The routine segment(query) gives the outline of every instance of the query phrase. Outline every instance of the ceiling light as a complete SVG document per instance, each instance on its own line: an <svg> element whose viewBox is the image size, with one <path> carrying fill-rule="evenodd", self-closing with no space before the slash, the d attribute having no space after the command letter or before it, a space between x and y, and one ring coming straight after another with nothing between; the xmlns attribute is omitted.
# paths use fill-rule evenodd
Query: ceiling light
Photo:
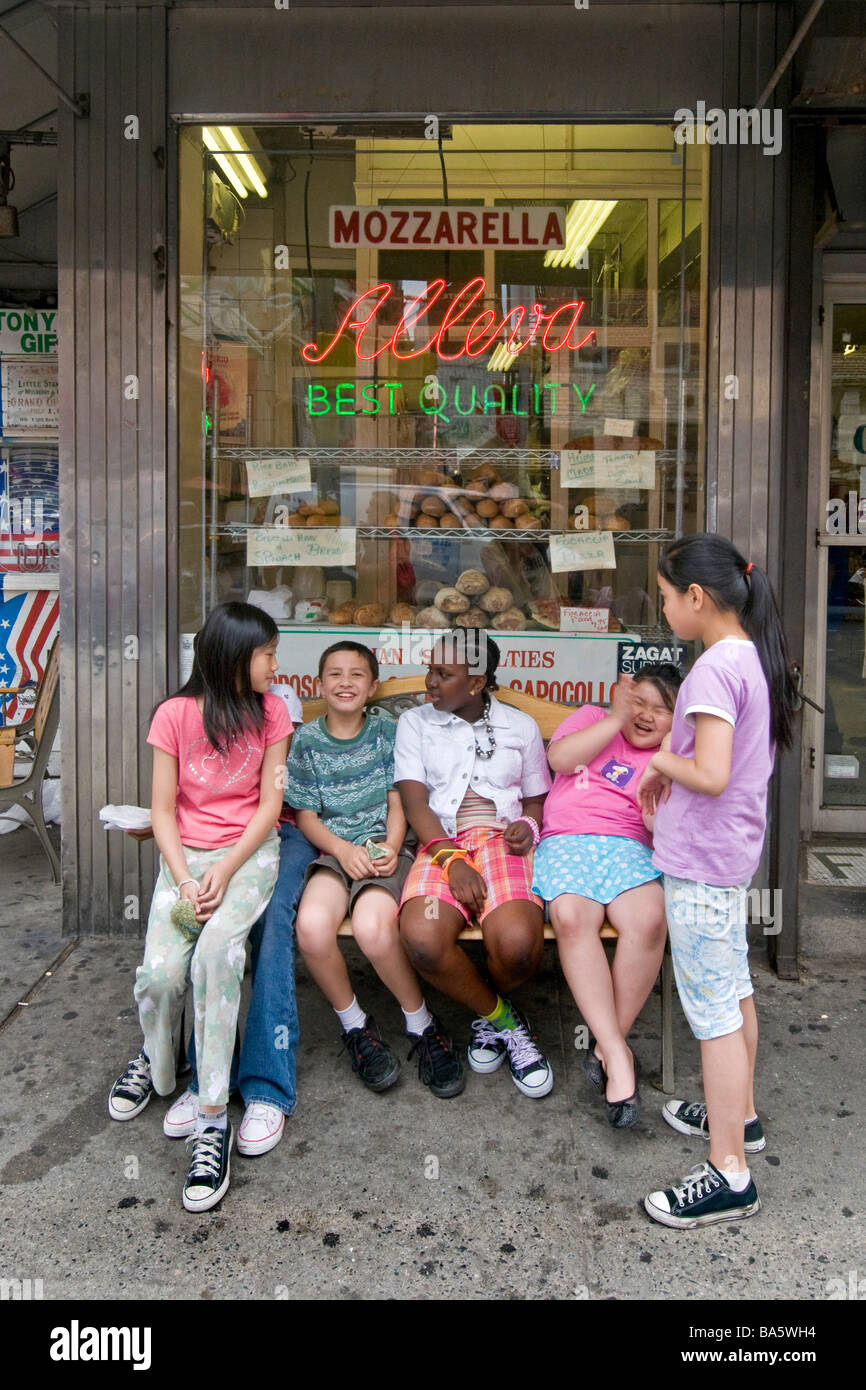
<svg viewBox="0 0 866 1390"><path fill-rule="evenodd" d="M212 153L215 161L221 169L240 198L247 199L248 191L241 178L229 160L220 150L220 145L210 128L203 127L203 142Z"/></svg>
<svg viewBox="0 0 866 1390"><path fill-rule="evenodd" d="M572 203L566 215L565 244L563 248L549 251L545 256L544 265L550 267L573 267L578 265L587 249L606 221L617 204L616 200L611 201L597 200L578 200Z"/></svg>
<svg viewBox="0 0 866 1390"><path fill-rule="evenodd" d="M268 198L268 191L263 180L260 169L255 160L249 152L250 148L237 128L221 126L219 132L224 142L224 148L232 153L232 157L240 167L242 172L251 186L261 198Z"/></svg>

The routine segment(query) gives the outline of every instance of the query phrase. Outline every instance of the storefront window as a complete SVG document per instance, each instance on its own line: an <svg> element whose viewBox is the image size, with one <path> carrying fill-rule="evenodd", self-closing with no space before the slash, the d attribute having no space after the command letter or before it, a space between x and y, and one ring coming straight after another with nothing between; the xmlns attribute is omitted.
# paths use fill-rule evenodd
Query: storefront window
<svg viewBox="0 0 866 1390"><path fill-rule="evenodd" d="M181 629L194 632L212 603L232 596L268 606L288 635L317 633L320 647L338 631L381 633L479 623L530 649L534 635L575 633L574 642L624 633L651 645L664 634L656 578L658 548L669 536L703 526L703 147L690 150L686 176L667 127L441 125L438 142L418 127L384 124L359 126L186 126L181 137L179 398ZM576 701L590 696L572 687L557 696Z"/></svg>

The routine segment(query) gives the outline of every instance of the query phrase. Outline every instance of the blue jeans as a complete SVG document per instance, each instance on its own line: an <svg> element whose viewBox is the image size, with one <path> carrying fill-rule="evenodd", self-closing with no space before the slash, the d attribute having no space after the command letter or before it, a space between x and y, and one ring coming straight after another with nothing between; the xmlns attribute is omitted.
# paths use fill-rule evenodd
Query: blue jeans
<svg viewBox="0 0 866 1390"><path fill-rule="evenodd" d="M253 977L250 1003L241 1046L236 1038L229 1088L230 1092L239 1089L245 1105L257 1102L268 1103L290 1116L296 1105L296 1055L299 1037L294 970L294 921L306 869L319 854L294 825L282 822L278 828L281 841L278 876L274 893L264 913L253 926L250 935ZM193 1029L187 1054L192 1071L188 1089L197 1094L198 1082Z"/></svg>

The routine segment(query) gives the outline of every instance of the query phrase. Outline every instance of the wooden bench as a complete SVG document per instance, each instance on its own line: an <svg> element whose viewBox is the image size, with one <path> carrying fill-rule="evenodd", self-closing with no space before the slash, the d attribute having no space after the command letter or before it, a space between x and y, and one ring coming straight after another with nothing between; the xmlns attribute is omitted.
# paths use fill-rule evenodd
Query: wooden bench
<svg viewBox="0 0 866 1390"><path fill-rule="evenodd" d="M659 976L661 1006L661 1044L660 1067L663 1093L674 1094L674 1067L672 1027L673 972L669 946L667 941ZM423 702L425 693L423 678L415 676L389 679L380 683L375 694L368 703L368 710L384 713L396 718L405 710ZM561 723L573 711L573 707L543 700L503 686L495 692L497 700L523 711L533 717L546 743ZM325 701L318 699L303 701L304 723L310 722L325 713ZM460 935L461 940L482 940L482 930L476 922L464 928ZM604 943L615 943L618 933L606 919L599 930ZM340 936L352 936L351 920L346 917L338 930ZM556 939L552 926L547 922L544 929L545 939Z"/></svg>
<svg viewBox="0 0 866 1390"><path fill-rule="evenodd" d="M39 688L33 714L20 724L0 727L0 815L15 805L25 810L48 858L54 883L60 879L59 858L49 836L43 815L42 798L43 785L59 722L59 638L56 638L51 648ZM30 770L23 778L15 779L14 768L16 750L25 738L36 746ZM20 687L0 687L0 701L5 709L6 697L20 693Z"/></svg>

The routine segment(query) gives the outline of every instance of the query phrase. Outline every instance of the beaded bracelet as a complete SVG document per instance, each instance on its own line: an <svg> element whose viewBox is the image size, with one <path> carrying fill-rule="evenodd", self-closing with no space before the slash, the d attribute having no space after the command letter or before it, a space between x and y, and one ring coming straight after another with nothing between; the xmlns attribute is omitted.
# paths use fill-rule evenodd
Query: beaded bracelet
<svg viewBox="0 0 866 1390"><path fill-rule="evenodd" d="M538 824L533 817L525 815L517 818L518 821L522 821L529 825L532 832L533 840L533 848L537 847L540 841L541 836Z"/></svg>
<svg viewBox="0 0 866 1390"><path fill-rule="evenodd" d="M198 887L198 881L193 878L188 878L183 880L178 884L174 886L174 891L178 900L180 899L180 891L185 884L190 883L194 883Z"/></svg>

